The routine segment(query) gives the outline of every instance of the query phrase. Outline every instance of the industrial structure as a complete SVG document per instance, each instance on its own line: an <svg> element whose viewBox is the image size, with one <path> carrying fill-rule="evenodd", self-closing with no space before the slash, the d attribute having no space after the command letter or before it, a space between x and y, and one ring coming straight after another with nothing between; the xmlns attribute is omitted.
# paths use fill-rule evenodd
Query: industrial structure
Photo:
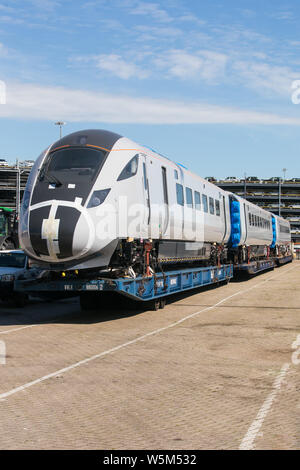
<svg viewBox="0 0 300 470"><path fill-rule="evenodd" d="M244 179L240 179L233 177L227 177L226 179L217 181L213 178L206 178L221 188L241 196L253 203L277 215L280 215L290 221L291 227L292 240L296 248L300 248L300 178L295 178L287 180L280 178L272 178L262 180L256 177L251 177Z"/></svg>
<svg viewBox="0 0 300 470"><path fill-rule="evenodd" d="M23 194L31 168L31 166L26 167L12 166L0 168L0 206L2 206L18 210L19 208L19 203L22 199Z"/></svg>

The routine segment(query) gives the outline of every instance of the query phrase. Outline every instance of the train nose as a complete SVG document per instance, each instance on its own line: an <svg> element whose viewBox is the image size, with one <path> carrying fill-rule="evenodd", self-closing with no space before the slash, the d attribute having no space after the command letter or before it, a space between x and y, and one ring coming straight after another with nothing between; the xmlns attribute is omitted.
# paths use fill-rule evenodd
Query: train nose
<svg viewBox="0 0 300 470"><path fill-rule="evenodd" d="M90 244L90 235L89 224L83 212L78 208L59 205L53 203L52 205L31 210L29 222L29 230L31 245L36 255L42 258L55 262L82 256L89 250Z"/></svg>

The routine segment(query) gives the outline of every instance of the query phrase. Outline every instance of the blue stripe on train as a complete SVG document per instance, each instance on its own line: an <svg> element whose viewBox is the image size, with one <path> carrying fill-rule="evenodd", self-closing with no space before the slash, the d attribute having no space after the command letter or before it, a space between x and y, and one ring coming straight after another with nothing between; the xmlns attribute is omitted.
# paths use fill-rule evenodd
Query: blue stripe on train
<svg viewBox="0 0 300 470"><path fill-rule="evenodd" d="M233 248L237 248L239 244L241 239L241 221L240 206L240 202L232 199L230 204L231 224L231 230L230 243Z"/></svg>
<svg viewBox="0 0 300 470"><path fill-rule="evenodd" d="M273 234L272 245L271 243L270 248L274 248L276 244L277 238L276 221L275 217L272 214L272 228Z"/></svg>

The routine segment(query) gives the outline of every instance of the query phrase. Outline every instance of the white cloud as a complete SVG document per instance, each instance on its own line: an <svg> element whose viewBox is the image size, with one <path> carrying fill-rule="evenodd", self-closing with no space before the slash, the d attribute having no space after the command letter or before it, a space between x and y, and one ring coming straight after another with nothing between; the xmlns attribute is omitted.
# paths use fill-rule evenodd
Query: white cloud
<svg viewBox="0 0 300 470"><path fill-rule="evenodd" d="M294 19L294 15L293 12L286 10L282 11L274 12L272 15L272 17L278 20L292 20Z"/></svg>
<svg viewBox="0 0 300 470"><path fill-rule="evenodd" d="M159 22L165 23L172 22L173 20L169 14L158 5L160 4L155 3L151 3L141 2L141 1L137 3L135 7L130 10L130 13L134 15L150 16Z"/></svg>
<svg viewBox="0 0 300 470"><path fill-rule="evenodd" d="M39 9L49 11L53 11L57 9L61 4L59 1L55 0L27 0L27 2L31 3L34 7Z"/></svg>
<svg viewBox="0 0 300 470"><path fill-rule="evenodd" d="M194 78L200 78L209 81L214 80L224 73L225 68L227 61L227 56L216 52L203 50L193 54L187 52L183 50L171 50L163 57L156 59L156 65L166 69L170 75L183 79Z"/></svg>
<svg viewBox="0 0 300 470"><path fill-rule="evenodd" d="M179 18L176 19L185 22L191 22L197 24L198 26L202 26L206 24L206 21L203 20L198 18L198 17L190 13L189 13L181 15Z"/></svg>
<svg viewBox="0 0 300 470"><path fill-rule="evenodd" d="M61 87L47 87L39 85L16 83L7 83L7 105L0 105L0 117L23 119L49 120L53 121L59 118L71 122L118 123L169 124L214 124L218 123L231 124L294 125L300 126L300 118L287 117L274 114L211 105L199 102L191 102L151 99L152 98L139 98L79 90L73 90Z"/></svg>
<svg viewBox="0 0 300 470"><path fill-rule="evenodd" d="M165 41L165 40L172 41L176 38L184 34L182 30L178 28L167 26L162 26L158 27L156 26L152 26L138 25L135 29L138 34L137 40L140 41L148 41L148 40L161 42L162 40Z"/></svg>
<svg viewBox="0 0 300 470"><path fill-rule="evenodd" d="M300 74L293 71L288 67L270 65L266 63L254 63L241 61L234 64L234 69L239 73L239 77L243 79L243 84L247 86L263 92L268 91L279 95L286 96L290 96L291 85L292 81L300 78Z"/></svg>
<svg viewBox="0 0 300 470"><path fill-rule="evenodd" d="M2 44L4 43L0 43L0 57L6 57L8 54L8 49Z"/></svg>
<svg viewBox="0 0 300 470"><path fill-rule="evenodd" d="M95 58L96 65L99 69L103 70L108 71L120 78L124 79L128 79L132 77L139 78L145 78L147 75L145 71L141 69L135 64L122 59L121 56L114 54L102 54Z"/></svg>

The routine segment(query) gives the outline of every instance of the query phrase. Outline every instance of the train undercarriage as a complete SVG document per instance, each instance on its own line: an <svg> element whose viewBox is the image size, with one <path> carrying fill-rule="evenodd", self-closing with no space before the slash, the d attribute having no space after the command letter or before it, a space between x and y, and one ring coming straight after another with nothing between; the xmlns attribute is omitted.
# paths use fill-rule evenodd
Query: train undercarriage
<svg viewBox="0 0 300 470"><path fill-rule="evenodd" d="M126 240L121 240L111 260L110 267L118 276L122 272L133 277L137 275L151 275L152 273L161 272L172 267L172 269L181 269L185 267L198 267L219 266L228 264L239 265L265 260L276 259L292 257L291 249L288 245L277 246L272 249L267 246L240 246L236 248L228 247L222 244L212 243L203 243L175 241L145 240L128 239Z"/></svg>

